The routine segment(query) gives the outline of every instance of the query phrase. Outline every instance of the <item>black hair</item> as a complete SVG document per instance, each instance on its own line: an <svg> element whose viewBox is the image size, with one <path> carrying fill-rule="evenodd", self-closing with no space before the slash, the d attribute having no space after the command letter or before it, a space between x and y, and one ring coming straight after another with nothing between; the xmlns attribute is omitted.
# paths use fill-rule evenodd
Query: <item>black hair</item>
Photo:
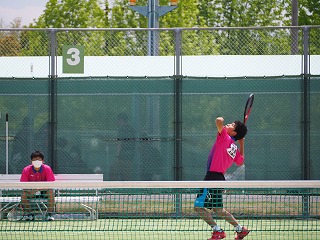
<svg viewBox="0 0 320 240"><path fill-rule="evenodd" d="M238 120L234 122L235 124L235 132L236 132L238 133L234 136L235 140L238 140L244 138L247 132L247 128L245 124Z"/></svg>
<svg viewBox="0 0 320 240"><path fill-rule="evenodd" d="M32 161L33 158L41 157L39 158L44 159L44 155L39 151L35 151L33 152L32 152L30 157Z"/></svg>

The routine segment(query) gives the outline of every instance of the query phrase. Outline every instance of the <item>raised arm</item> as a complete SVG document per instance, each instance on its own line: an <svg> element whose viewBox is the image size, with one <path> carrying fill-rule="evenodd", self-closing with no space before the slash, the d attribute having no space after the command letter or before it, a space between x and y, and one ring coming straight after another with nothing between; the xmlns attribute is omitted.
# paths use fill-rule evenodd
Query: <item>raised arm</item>
<svg viewBox="0 0 320 240"><path fill-rule="evenodd" d="M242 154L243 159L244 157L244 138L240 139L238 141L240 147L240 151L239 149L241 156Z"/></svg>
<svg viewBox="0 0 320 240"><path fill-rule="evenodd" d="M219 133L221 133L222 130L224 125L224 119L222 117L218 117L216 120L216 126Z"/></svg>

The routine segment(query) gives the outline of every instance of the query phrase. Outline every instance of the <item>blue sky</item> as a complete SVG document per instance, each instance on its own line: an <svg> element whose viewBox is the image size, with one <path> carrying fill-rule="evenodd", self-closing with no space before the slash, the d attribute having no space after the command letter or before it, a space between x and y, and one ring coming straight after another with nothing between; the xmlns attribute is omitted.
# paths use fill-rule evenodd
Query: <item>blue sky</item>
<svg viewBox="0 0 320 240"><path fill-rule="evenodd" d="M37 19L43 12L46 4L49 0L0 0L0 17L4 23L6 25L3 27L9 26L13 19L17 17L21 17L22 19L22 25L27 25L32 22L33 22L33 19Z"/></svg>

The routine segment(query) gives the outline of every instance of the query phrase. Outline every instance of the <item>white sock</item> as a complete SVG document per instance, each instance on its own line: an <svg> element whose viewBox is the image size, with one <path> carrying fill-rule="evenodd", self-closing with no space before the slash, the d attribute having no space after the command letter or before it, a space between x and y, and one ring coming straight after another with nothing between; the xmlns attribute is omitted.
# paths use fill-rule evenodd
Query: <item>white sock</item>
<svg viewBox="0 0 320 240"><path fill-rule="evenodd" d="M239 223L238 225L234 227L236 232L241 232L242 231L242 227Z"/></svg>
<svg viewBox="0 0 320 240"><path fill-rule="evenodd" d="M216 225L215 225L213 226L212 227L213 231L221 231L221 230L220 226Z"/></svg>

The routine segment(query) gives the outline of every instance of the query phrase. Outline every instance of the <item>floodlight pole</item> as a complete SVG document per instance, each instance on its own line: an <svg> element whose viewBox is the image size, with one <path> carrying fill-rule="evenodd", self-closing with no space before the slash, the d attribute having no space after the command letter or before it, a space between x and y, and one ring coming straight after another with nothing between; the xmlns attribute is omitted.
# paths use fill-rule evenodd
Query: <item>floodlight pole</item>
<svg viewBox="0 0 320 240"><path fill-rule="evenodd" d="M178 6L159 6L159 0L148 0L148 6L129 6L131 9L147 17L148 19L148 28L159 28L159 23L158 18L175 9ZM148 55L151 56L155 56L159 55L159 31L155 31L150 30L149 32L148 30Z"/></svg>

